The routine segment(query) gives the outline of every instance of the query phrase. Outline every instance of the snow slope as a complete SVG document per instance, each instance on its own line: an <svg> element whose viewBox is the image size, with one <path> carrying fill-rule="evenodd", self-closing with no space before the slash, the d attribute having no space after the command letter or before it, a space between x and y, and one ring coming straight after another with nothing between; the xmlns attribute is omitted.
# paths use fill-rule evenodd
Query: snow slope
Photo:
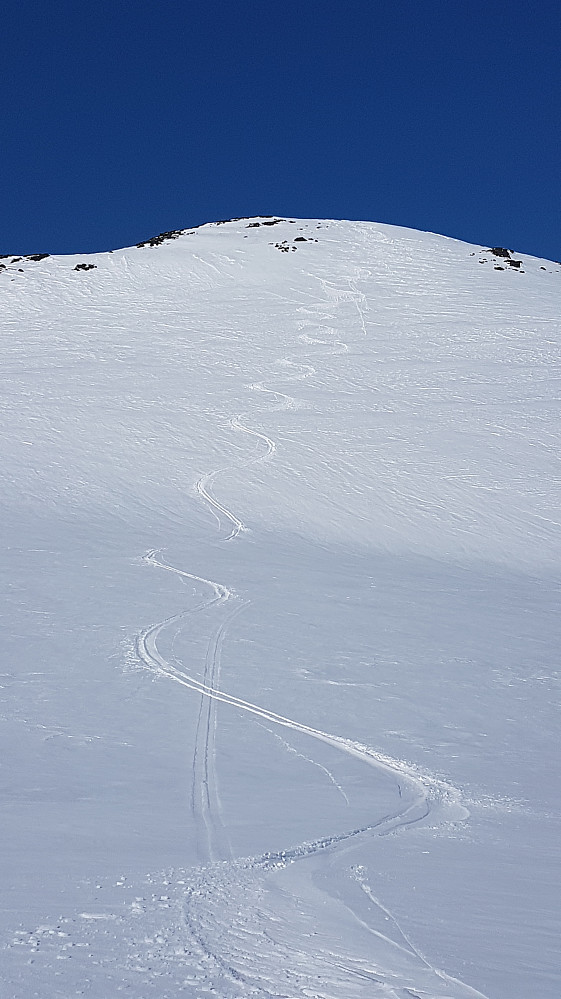
<svg viewBox="0 0 561 999"><path fill-rule="evenodd" d="M371 223L257 218L216 223L108 254L0 260L3 466L0 488L4 527L0 757L2 816L0 947L1 996L183 997L310 997L557 999L561 988L559 717L559 370L561 265L529 257L505 256L436 235Z"/></svg>

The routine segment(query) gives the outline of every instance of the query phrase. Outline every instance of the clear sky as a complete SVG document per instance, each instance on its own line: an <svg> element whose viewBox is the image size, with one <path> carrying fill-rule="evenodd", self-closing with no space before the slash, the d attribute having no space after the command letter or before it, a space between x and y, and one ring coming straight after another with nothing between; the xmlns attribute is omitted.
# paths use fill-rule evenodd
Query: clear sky
<svg viewBox="0 0 561 999"><path fill-rule="evenodd" d="M27 0L4 5L0 30L2 186L0 252L82 252L127 246L160 232L230 217L268 214L372 220L430 230L478 243L502 246L555 259L561 258L561 0L512 0L502 3L473 0L148 0Z"/></svg>

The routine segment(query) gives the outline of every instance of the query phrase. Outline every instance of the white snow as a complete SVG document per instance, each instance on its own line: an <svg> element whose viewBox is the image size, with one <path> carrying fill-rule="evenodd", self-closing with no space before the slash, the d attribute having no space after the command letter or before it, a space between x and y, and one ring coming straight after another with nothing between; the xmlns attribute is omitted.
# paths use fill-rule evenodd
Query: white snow
<svg viewBox="0 0 561 999"><path fill-rule="evenodd" d="M160 244L93 255L0 261L2 360L2 662L0 669L1 906L0 971L5 999L128 996L316 999L557 998L561 990L559 695L561 510L559 429L561 265L513 253L519 268L484 248L425 233L369 222L246 219L189 230Z"/></svg>

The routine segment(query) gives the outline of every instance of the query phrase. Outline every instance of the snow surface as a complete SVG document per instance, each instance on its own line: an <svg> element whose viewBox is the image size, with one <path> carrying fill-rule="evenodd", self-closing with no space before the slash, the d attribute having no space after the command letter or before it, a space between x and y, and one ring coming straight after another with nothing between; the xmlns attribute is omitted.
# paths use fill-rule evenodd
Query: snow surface
<svg viewBox="0 0 561 999"><path fill-rule="evenodd" d="M524 256L518 267L484 249L442 237L374 223L257 219L208 225L150 245L95 255L1 260L3 473L0 488L3 516L0 788L2 805L0 944L1 997L256 997L557 999L561 991L559 716L560 581L559 408L561 265Z"/></svg>

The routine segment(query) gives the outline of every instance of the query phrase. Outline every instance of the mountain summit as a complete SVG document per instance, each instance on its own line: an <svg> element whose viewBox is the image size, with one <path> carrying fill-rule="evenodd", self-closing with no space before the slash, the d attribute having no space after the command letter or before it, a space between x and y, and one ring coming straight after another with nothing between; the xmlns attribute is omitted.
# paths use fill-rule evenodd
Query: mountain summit
<svg viewBox="0 0 561 999"><path fill-rule="evenodd" d="M233 220L159 234L133 247L100 254L7 256L0 260L3 462L0 490L5 530L2 700L5 826L0 868L11 898L0 919L2 976L11 997L127 994L241 999L246 996L495 999L556 998L559 992L559 844L558 691L560 525L558 404L561 265L513 252L377 223L272 217Z"/></svg>

